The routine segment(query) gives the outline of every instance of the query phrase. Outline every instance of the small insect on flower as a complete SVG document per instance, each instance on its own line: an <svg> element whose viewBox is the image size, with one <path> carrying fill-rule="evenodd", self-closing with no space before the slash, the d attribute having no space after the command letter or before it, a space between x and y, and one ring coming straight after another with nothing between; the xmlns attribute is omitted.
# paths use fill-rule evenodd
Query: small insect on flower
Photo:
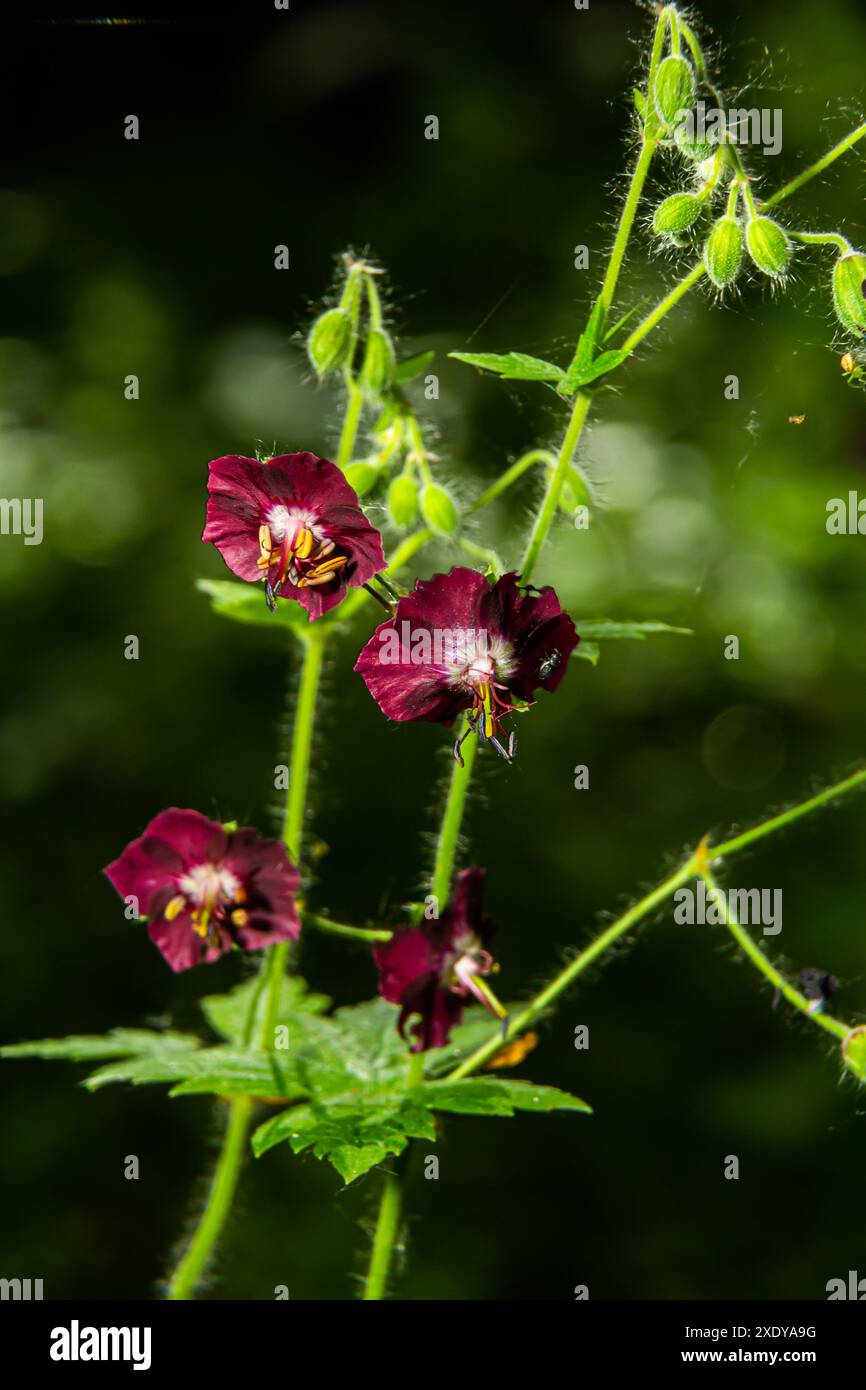
<svg viewBox="0 0 866 1390"><path fill-rule="evenodd" d="M384 714L392 720L437 722L449 727L461 712L467 711L467 728L454 744L455 758L462 763L461 745L472 732L484 743L489 743L507 763L515 759L515 731L505 731L503 720L528 709L538 686L552 692L564 677L570 656L580 638L551 587L533 592L519 586L515 573L505 574L492 586L481 573L458 566L451 571L417 583L413 592L399 601L394 616L380 626L363 649L355 666Z"/></svg>
<svg viewBox="0 0 866 1390"><path fill-rule="evenodd" d="M307 611L311 621L341 603L348 586L361 586L386 565L380 536L360 509L358 497L337 466L308 452L278 456L263 462L239 456L225 456L209 464L207 518L202 540L215 544L230 569L244 581L263 581L268 605L274 611L278 597L296 599Z"/></svg>
<svg viewBox="0 0 866 1390"><path fill-rule="evenodd" d="M148 934L175 972L213 961L236 946L251 951L298 937L300 924L295 901L300 877L283 844L260 837L254 829L244 828L230 831L194 810L170 809L160 813L104 872L122 898L136 902L138 915L149 919Z"/></svg>
<svg viewBox="0 0 866 1390"><path fill-rule="evenodd" d="M450 904L437 919L416 926L400 925L389 942L375 947L373 953L380 975L380 993L384 999L401 1006L397 1027L403 1037L410 1017L417 1016L410 1030L414 1039L412 1050L418 1052L446 1045L452 1028L460 1023L464 1005L472 996L506 1025L507 1013L484 978L496 968L488 947L495 930L482 904L485 869L473 866L457 874Z"/></svg>
<svg viewBox="0 0 866 1390"><path fill-rule="evenodd" d="M797 426L801 425L805 422L806 416L804 415L793 415L788 417L788 423Z"/></svg>

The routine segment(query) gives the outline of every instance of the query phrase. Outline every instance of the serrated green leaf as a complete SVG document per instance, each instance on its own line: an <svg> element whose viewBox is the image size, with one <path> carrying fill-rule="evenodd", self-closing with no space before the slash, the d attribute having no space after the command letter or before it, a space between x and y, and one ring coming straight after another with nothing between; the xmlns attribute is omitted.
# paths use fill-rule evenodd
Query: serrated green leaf
<svg viewBox="0 0 866 1390"><path fill-rule="evenodd" d="M576 619L575 622L579 635L594 641L605 640L645 640L648 636L661 635L694 635L693 630L687 628L672 626L662 622L652 621L623 621ZM575 654L579 654L579 646Z"/></svg>
<svg viewBox="0 0 866 1390"><path fill-rule="evenodd" d="M513 352L506 354L450 352L449 356L454 359L487 371L498 374L505 379L515 380L558 381L564 376L562 368L547 361L521 353Z"/></svg>
<svg viewBox="0 0 866 1390"><path fill-rule="evenodd" d="M105 1035L83 1035L21 1043L0 1047L0 1058L30 1057L48 1060L90 1061L155 1053L169 1055L180 1054L201 1047L201 1041L198 1037L179 1033L117 1028Z"/></svg>
<svg viewBox="0 0 866 1390"><path fill-rule="evenodd" d="M582 373L589 368L594 356L604 317L604 307L600 297L595 302L591 311L585 328L579 338L573 357L561 386L562 391L570 392L575 389L574 383L580 379Z"/></svg>
<svg viewBox="0 0 866 1390"><path fill-rule="evenodd" d="M405 1098L377 1100L369 1097L364 1105L356 1097L336 1097L325 1105L304 1105L289 1109L260 1126L252 1137L253 1152L258 1157L280 1143L287 1141L295 1154L310 1148L317 1158L327 1158L336 1169L347 1185L390 1155L400 1155L411 1138L435 1138L435 1125L428 1110Z"/></svg>
<svg viewBox="0 0 866 1390"><path fill-rule="evenodd" d="M168 1083L177 1088L184 1087L187 1093L244 1094L290 1098L307 1093L305 1087L295 1079L291 1060L271 1052L257 1051L241 1052L225 1046L185 1052L170 1051L120 1059L98 1070L84 1081L85 1088L93 1092L107 1085L122 1082L138 1085Z"/></svg>
<svg viewBox="0 0 866 1390"><path fill-rule="evenodd" d="M415 355L397 364L393 372L393 382L401 384L414 379L424 373L435 357L435 350L428 350Z"/></svg>
<svg viewBox="0 0 866 1390"><path fill-rule="evenodd" d="M272 612L267 606L263 585L200 578L196 582L195 588L210 598L213 611L233 621L280 630L289 629L302 636L307 636L308 618L306 611L297 603L291 600L277 602L276 612Z"/></svg>
<svg viewBox="0 0 866 1390"><path fill-rule="evenodd" d="M216 1033L228 1041L245 1045L250 1010L258 994L264 1005L260 979L256 977L242 983L227 994L206 996L199 1002L207 1021ZM277 1025L291 1026L297 1015L304 1013L320 1015L330 1007L331 1001L327 996L308 992L306 983L297 976L289 976L282 979L275 1021Z"/></svg>
<svg viewBox="0 0 866 1390"><path fill-rule="evenodd" d="M543 1112L560 1111L592 1113L591 1108L579 1098L555 1088L518 1080L491 1078L470 1078L458 1081L425 1082L411 1095L430 1109L454 1113L511 1116L518 1110Z"/></svg>

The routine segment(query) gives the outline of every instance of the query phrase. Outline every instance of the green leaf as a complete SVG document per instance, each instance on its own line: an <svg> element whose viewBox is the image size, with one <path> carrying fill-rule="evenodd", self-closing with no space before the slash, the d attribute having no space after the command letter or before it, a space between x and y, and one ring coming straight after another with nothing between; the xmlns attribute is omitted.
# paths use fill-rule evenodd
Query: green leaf
<svg viewBox="0 0 866 1390"><path fill-rule="evenodd" d="M22 1043L0 1047L0 1058L30 1057L48 1060L90 1061L120 1057L141 1056L158 1053L166 1056L181 1055L201 1046L200 1039L195 1036L177 1033L117 1028L105 1035L94 1036L84 1035Z"/></svg>
<svg viewBox="0 0 866 1390"><path fill-rule="evenodd" d="M215 1032L228 1041L242 1045L246 1044L246 1028L250 1009L257 993L262 994L260 978L254 977L238 986L227 994L206 996L199 1002L205 1017ZM296 975L282 979L275 1023L290 1027L300 1013L320 1015L330 1007L331 1001L327 996L308 992L306 983Z"/></svg>
<svg viewBox="0 0 866 1390"><path fill-rule="evenodd" d="M210 598L213 611L233 621L284 631L288 629L307 637L308 618L305 610L297 603L291 600L277 602L276 612L271 612L267 605L263 585L220 580L201 579L196 580L196 588Z"/></svg>
<svg viewBox="0 0 866 1390"><path fill-rule="evenodd" d="M287 1141L295 1154L311 1148L316 1157L329 1159L347 1185L389 1156L402 1153L410 1138L435 1139L435 1125L428 1111L406 1098L377 1100L371 1097L362 1108L355 1098L336 1098L325 1105L304 1105L289 1109L258 1128L252 1138L253 1151L257 1158L279 1143Z"/></svg>
<svg viewBox="0 0 866 1390"><path fill-rule="evenodd" d="M634 105L642 121L646 119L648 104L646 96L636 86L633 90Z"/></svg>
<svg viewBox="0 0 866 1390"><path fill-rule="evenodd" d="M577 629L580 635L594 641L623 639L636 640L645 640L648 636L661 635L694 635L692 630L687 628L671 626L662 622L646 621L575 620ZM581 651L578 646L577 655Z"/></svg>
<svg viewBox="0 0 866 1390"><path fill-rule="evenodd" d="M572 361L561 386L565 392L573 389L572 382L578 380L583 372L588 369L595 354L597 341L602 328L604 309L600 297L595 302L591 311L585 328L579 338Z"/></svg>
<svg viewBox="0 0 866 1390"><path fill-rule="evenodd" d="M174 1087L172 1094L189 1093L240 1094L290 1098L306 1094L306 1088L296 1080L290 1060L285 1061L275 1053L262 1051L239 1051L225 1046L184 1052L158 1051L118 1060L96 1071L83 1082L86 1089L95 1091L107 1085L122 1082L138 1085L168 1083Z"/></svg>
<svg viewBox="0 0 866 1390"><path fill-rule="evenodd" d="M457 360L487 371L499 374L503 379L545 381L559 381L564 375L562 368L547 361L521 353L496 354L484 353L479 354L452 352L448 356Z"/></svg>
<svg viewBox="0 0 866 1390"><path fill-rule="evenodd" d="M407 382L423 374L435 358L435 350L428 350L413 356L397 364L393 372L393 381L398 384Z"/></svg>
<svg viewBox="0 0 866 1390"><path fill-rule="evenodd" d="M597 643L590 641L585 641L582 637L579 645L574 651L573 655L578 658L589 661L593 666L597 666L601 653L600 648Z"/></svg>
<svg viewBox="0 0 866 1390"><path fill-rule="evenodd" d="M472 1078L453 1082L425 1082L411 1094L430 1109L455 1113L511 1116L517 1111L566 1111L592 1113L591 1108L579 1098L556 1088L536 1085L527 1081L493 1078Z"/></svg>
<svg viewBox="0 0 866 1390"><path fill-rule="evenodd" d="M576 390L594 381L618 367L631 354L617 349L603 352L591 362L584 367L570 374L562 384L562 389L570 391Z"/></svg>

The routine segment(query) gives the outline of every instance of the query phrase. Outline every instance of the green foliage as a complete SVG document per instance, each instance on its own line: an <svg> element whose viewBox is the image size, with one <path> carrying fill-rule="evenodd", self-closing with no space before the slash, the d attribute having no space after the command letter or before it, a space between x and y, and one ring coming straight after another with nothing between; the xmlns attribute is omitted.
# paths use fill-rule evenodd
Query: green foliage
<svg viewBox="0 0 866 1390"><path fill-rule="evenodd" d="M573 654L577 658L589 661L593 666L597 665L601 654L600 641L619 640L646 640L649 636L662 635L694 635L691 629L673 626L658 621L634 621L586 620L576 619L575 623L581 640Z"/></svg>
<svg viewBox="0 0 866 1390"><path fill-rule="evenodd" d="M449 1082L434 1079L499 1030L482 1010L470 1011L469 1021L454 1029L448 1046L425 1053L423 1084L409 1086L409 1049L397 1030L398 1008L380 998L325 1014L331 1000L308 990L303 980L291 976L282 980L276 1026L288 1028L288 1048L271 1051L250 1045L261 1019L263 994L258 977L244 982L227 994L208 996L201 1001L203 1016L224 1043L206 1047L197 1036L168 1032L117 1029L103 1037L86 1036L19 1044L0 1049L0 1056L107 1062L83 1081L91 1092L113 1083L169 1084L171 1097L187 1095L247 1096L267 1102L285 1102L287 1106L256 1129L251 1144L257 1157L285 1141L296 1154L310 1149L316 1157L327 1159L348 1184L388 1157L400 1154L412 1138L435 1139L434 1111L510 1117L520 1110L589 1112L587 1104L561 1091L521 1081L485 1078Z"/></svg>
<svg viewBox="0 0 866 1390"><path fill-rule="evenodd" d="M512 352L506 354L450 352L449 356L457 360L486 371L500 375L503 379L518 380L559 382L564 376L564 370L555 364L522 353Z"/></svg>
<svg viewBox="0 0 866 1390"><path fill-rule="evenodd" d="M852 1030L844 1042L842 1050L845 1064L849 1071L862 1082L866 1082L866 1027L861 1026Z"/></svg>
<svg viewBox="0 0 866 1390"><path fill-rule="evenodd" d="M308 618L306 612L300 605L292 601L278 602L275 613L269 609L265 600L263 588L257 585L221 580L197 579L196 588L209 597L214 612L233 621L265 627L283 632L287 629L303 636L307 636Z"/></svg>
<svg viewBox="0 0 866 1390"><path fill-rule="evenodd" d="M435 357L435 350L427 350L396 364L393 373L393 382L399 385L412 380L423 374L432 363Z"/></svg>

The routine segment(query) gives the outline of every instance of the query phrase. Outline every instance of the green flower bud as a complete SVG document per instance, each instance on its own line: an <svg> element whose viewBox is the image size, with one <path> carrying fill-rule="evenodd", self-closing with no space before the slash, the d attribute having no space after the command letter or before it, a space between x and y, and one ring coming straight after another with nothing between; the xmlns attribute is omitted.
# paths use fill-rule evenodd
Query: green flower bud
<svg viewBox="0 0 866 1390"><path fill-rule="evenodd" d="M676 128L674 135L675 143L683 156L697 164L701 164L714 157L718 146L710 141L696 139L689 135L687 126L684 122Z"/></svg>
<svg viewBox="0 0 866 1390"><path fill-rule="evenodd" d="M376 465L367 461L362 460L349 464L344 470L347 481L359 497L365 496L373 489L380 475L381 469Z"/></svg>
<svg viewBox="0 0 866 1390"><path fill-rule="evenodd" d="M352 332L350 315L344 309L339 307L328 310L319 317L312 326L307 341L307 351L310 362L320 377L346 366L350 357Z"/></svg>
<svg viewBox="0 0 866 1390"><path fill-rule="evenodd" d="M396 527L403 529L411 525L417 517L419 505L418 489L413 476L400 474L392 482L389 489L387 504L390 518Z"/></svg>
<svg viewBox="0 0 866 1390"><path fill-rule="evenodd" d="M671 54L662 61L657 70L653 90L653 97L656 110L666 127L672 127L679 124L684 113L691 109L695 94L695 75L691 64L681 55Z"/></svg>
<svg viewBox="0 0 866 1390"><path fill-rule="evenodd" d="M359 378L360 385L366 392L374 396L379 395L387 388L392 379L395 362L394 348L389 335L382 329L371 329L367 339L364 357Z"/></svg>
<svg viewBox="0 0 866 1390"><path fill-rule="evenodd" d="M866 329L866 255L858 252L850 252L841 256L834 266L832 287L835 312L843 327L855 334L862 334Z"/></svg>
<svg viewBox="0 0 866 1390"><path fill-rule="evenodd" d="M724 216L714 224L704 248L704 261L709 278L717 288L723 288L734 280L739 270L743 252L743 234L740 225L736 219L730 216Z"/></svg>
<svg viewBox="0 0 866 1390"><path fill-rule="evenodd" d="M668 197L656 208L653 219L653 231L660 235L676 235L690 228L698 219L702 210L702 202L696 195L689 193L677 193Z"/></svg>
<svg viewBox="0 0 866 1390"><path fill-rule="evenodd" d="M770 217L758 216L749 220L746 229L746 241L749 253L755 265L766 275L776 279L784 277L792 257L792 249L785 230Z"/></svg>
<svg viewBox="0 0 866 1390"><path fill-rule="evenodd" d="M454 533L458 524L458 514L453 498L442 488L432 483L426 485L421 496L421 511L426 522L433 530L444 533Z"/></svg>

